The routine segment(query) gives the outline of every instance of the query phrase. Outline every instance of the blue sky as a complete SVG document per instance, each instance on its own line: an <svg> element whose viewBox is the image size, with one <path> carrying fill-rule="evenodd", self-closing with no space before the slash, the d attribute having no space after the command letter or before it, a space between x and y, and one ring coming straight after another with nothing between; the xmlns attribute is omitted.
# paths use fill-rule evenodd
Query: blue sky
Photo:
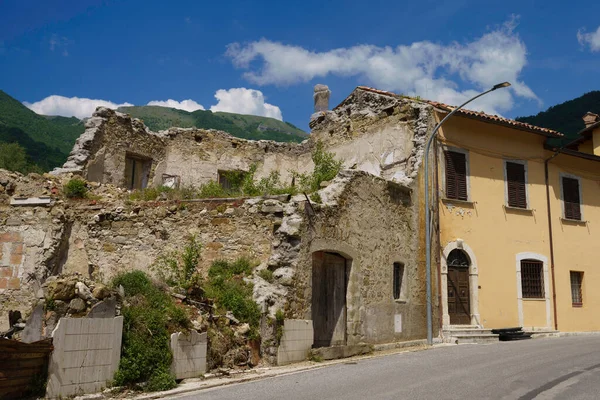
<svg viewBox="0 0 600 400"><path fill-rule="evenodd" d="M199 108L266 115L284 119L306 130L312 107L312 86L324 82L332 91L332 106L338 103L360 84L455 104L498 81L510 80L514 87L488 95L472 107L510 117L532 114L600 87L600 2L526 1L368 1L174 1L60 1L0 0L0 88L41 113L85 116L102 100L110 104L143 104L176 100L169 104L186 109Z"/></svg>

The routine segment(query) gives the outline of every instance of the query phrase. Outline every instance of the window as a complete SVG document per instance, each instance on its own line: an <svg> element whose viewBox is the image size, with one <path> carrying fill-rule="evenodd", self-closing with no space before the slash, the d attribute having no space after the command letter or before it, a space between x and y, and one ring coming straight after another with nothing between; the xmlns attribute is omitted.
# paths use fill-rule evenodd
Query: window
<svg viewBox="0 0 600 400"><path fill-rule="evenodd" d="M532 260L523 260L521 263L521 272L522 294L523 298L536 298L534 299L544 298L543 266L542 261Z"/></svg>
<svg viewBox="0 0 600 400"><path fill-rule="evenodd" d="M402 284L404 272L404 264L397 262L393 262L393 295L395 300L399 300L401 298L401 294Z"/></svg>
<svg viewBox="0 0 600 400"><path fill-rule="evenodd" d="M467 158L465 153L447 150L444 151L445 159L445 171L446 197L449 199L463 200L468 201L467 176Z"/></svg>
<svg viewBox="0 0 600 400"><path fill-rule="evenodd" d="M580 186L579 179L576 178L563 176L562 179L562 193L564 208L564 218L572 220L582 220L581 209Z"/></svg>
<svg viewBox="0 0 600 400"><path fill-rule="evenodd" d="M138 189L142 189L146 188L148 183L152 164L152 159L146 158L140 156L127 154L125 161L125 183L127 188L131 190Z"/></svg>
<svg viewBox="0 0 600 400"><path fill-rule="evenodd" d="M524 164L517 162L511 162L507 161L505 164L506 171L507 205L510 207L520 208L527 209L526 177L526 169Z"/></svg>
<svg viewBox="0 0 600 400"><path fill-rule="evenodd" d="M570 271L571 294L572 296L572 307L582 307L583 303L582 298L582 290L583 272Z"/></svg>

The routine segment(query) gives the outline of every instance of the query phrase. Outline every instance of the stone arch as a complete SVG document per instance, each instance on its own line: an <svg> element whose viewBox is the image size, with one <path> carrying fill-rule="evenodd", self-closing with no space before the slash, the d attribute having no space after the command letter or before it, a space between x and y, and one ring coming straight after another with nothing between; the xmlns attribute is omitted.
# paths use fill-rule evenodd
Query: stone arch
<svg viewBox="0 0 600 400"><path fill-rule="evenodd" d="M452 250L458 249L464 252L470 260L469 271L470 303L471 325L482 327L478 307L478 274L479 268L475 254L468 244L464 243L463 239L457 239L448 243L443 250L441 260L441 284L442 299L443 329L448 329L450 325L450 317L448 311L448 270L447 259Z"/></svg>

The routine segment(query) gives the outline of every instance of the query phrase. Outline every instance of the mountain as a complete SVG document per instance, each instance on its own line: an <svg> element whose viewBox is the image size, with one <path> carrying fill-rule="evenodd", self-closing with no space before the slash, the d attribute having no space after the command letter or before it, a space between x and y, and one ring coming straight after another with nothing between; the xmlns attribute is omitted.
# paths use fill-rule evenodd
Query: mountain
<svg viewBox="0 0 600 400"><path fill-rule="evenodd" d="M72 148L75 141L85 129L83 123L75 117L69 118L57 116L45 116L37 114L12 97L0 90L0 143L18 143L25 152L32 170L48 170L63 164Z"/></svg>
<svg viewBox="0 0 600 400"><path fill-rule="evenodd" d="M205 110L199 110L192 112L171 108L156 106L132 106L119 108L118 111L129 114L133 117L141 119L152 131L157 131L175 127L187 128L194 127L206 129L216 129L225 131L237 137L256 140L273 140L283 142L300 142L307 138L308 134L291 124L271 118L251 115L246 115L223 112L213 112Z"/></svg>
<svg viewBox="0 0 600 400"><path fill-rule="evenodd" d="M571 140L576 137L578 132L582 130L585 126L582 119L583 115L589 111L600 114L600 91L592 91L579 97L551 107L544 111L532 116L515 118L516 120L551 129L564 133L567 138L566 140Z"/></svg>

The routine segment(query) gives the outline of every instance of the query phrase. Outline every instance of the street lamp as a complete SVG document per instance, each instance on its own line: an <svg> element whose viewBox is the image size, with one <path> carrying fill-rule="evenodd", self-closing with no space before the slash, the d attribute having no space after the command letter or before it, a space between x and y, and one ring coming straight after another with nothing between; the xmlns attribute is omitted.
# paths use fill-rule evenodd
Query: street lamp
<svg viewBox="0 0 600 400"><path fill-rule="evenodd" d="M429 159L428 155L432 142L443 123L464 106L476 99L498 89L510 86L510 82L503 82L493 86L492 88L473 97L453 110L440 121L435 127L431 135L428 139L426 144L425 153L425 209L426 235L426 276L427 318L427 341L428 345L432 345L433 341L432 336L432 313L431 290L431 225L429 199L430 194L429 185Z"/></svg>

